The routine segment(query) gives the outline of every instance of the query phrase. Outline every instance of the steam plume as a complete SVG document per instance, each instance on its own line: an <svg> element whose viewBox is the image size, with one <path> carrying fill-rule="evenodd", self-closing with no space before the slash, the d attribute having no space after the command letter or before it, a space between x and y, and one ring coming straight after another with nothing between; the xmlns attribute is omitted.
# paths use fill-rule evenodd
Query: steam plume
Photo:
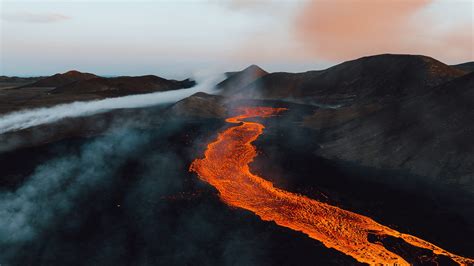
<svg viewBox="0 0 474 266"><path fill-rule="evenodd" d="M0 117L0 134L4 133L28 128L57 121L66 118L86 116L109 111L114 109L137 108L151 106L159 104L176 102L197 92L212 92L216 84L223 79L222 75L211 75L213 76L202 77L202 81L195 86L191 88L145 94L135 95L83 102L76 102L57 105L52 107L31 109L22 111L13 112Z"/></svg>

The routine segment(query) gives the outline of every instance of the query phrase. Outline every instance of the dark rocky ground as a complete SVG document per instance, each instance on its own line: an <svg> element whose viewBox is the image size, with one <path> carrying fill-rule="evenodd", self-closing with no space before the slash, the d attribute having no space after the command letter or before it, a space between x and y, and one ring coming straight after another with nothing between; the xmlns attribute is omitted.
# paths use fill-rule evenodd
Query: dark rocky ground
<svg viewBox="0 0 474 266"><path fill-rule="evenodd" d="M118 110L93 116L62 120L55 123L0 135L0 164L2 171L0 179L0 215L10 218L0 220L0 264L7 265L321 265L359 265L352 258L324 246L300 233L264 222L250 212L230 208L221 202L213 189L188 172L189 163L203 154L205 147L226 125L222 119L232 114L235 107L245 105L279 106L290 108L282 116L261 120L266 126L265 132L255 143L260 153L251 166L253 171L274 182L276 186L312 197L370 217L399 231L418 236L452 252L473 258L471 243L474 237L473 154L473 74L449 67L431 58L386 56L360 59L325 70L296 74L268 74L254 65L243 72L233 72L229 77L246 83L242 90L252 87L252 96L263 98L282 97L277 100L242 100L235 89L228 90L225 97L199 93L174 104L138 109ZM52 88L23 88L19 90L0 90L0 110L55 102L57 95L36 97L34 89L46 92ZM372 239L383 242L415 265L434 265L433 261L422 260L429 252L405 246L394 239ZM79 97L72 93L59 94L63 103ZM439 265L451 265L449 259L438 257ZM391 67L370 73L377 65ZM327 105L345 105L335 109ZM328 85L331 80L338 81L336 85Z"/></svg>
<svg viewBox="0 0 474 266"><path fill-rule="evenodd" d="M20 240L5 238L0 242L3 252L0 259L8 265L81 265L85 264L152 265L271 265L279 264L294 265L315 261L330 265L348 265L357 264L354 260L333 250L328 250L319 243L311 240L299 233L262 221L247 211L231 209L221 202L212 188L199 181L195 175L187 171L192 160L202 155L206 143L224 126L220 119L196 119L162 121L153 126L134 125L109 132L100 136L72 137L33 147L22 148L0 154L0 164L7 167L1 185L3 193L13 193L16 200L25 199L32 209L14 212L14 217L20 213L26 220L26 224L38 231L30 238ZM50 175L54 175L59 160L63 170L54 180L62 184L59 191L55 184L36 179L45 171ZM38 191L24 191L20 188L32 183ZM55 202L70 202L65 206L55 206ZM92 178L87 169L96 169ZM156 109L152 111L157 115L163 111ZM94 153L94 159L87 158L90 153ZM11 200L11 208L17 205Z"/></svg>
<svg viewBox="0 0 474 266"><path fill-rule="evenodd" d="M99 118L84 119L75 135L38 145L13 150L0 154L0 163L5 171L0 184L3 193L13 193L16 201L24 200L30 208L19 211L27 220L18 232L28 227L34 228L36 233L25 240L3 240L1 244L3 260L13 265L102 264L133 265L168 264L219 265L225 264L254 265L303 265L317 262L326 265L358 265L353 259L336 251L331 250L299 233L262 221L247 211L233 209L220 202L214 190L187 171L192 160L202 155L206 145L225 125L221 119L195 117L186 119L158 118L137 122L134 116L157 117L171 107L136 110L132 113L122 113L102 115L109 123L100 134L88 131L84 124L95 124ZM267 127L264 135L255 143L260 153L251 168L280 187L369 216L398 230L420 236L458 254L473 256L468 242L474 235L469 209L469 197L464 198L458 193L453 195L424 183L412 180L406 175L377 170L325 159L312 152L318 145L318 138L311 129L298 126L297 120L314 111L313 107L274 102L240 102L236 104L285 106L291 109L283 116L264 120ZM24 186L34 186L37 190L23 191ZM407 260L413 255L413 250L407 248ZM416 256L411 261L423 264ZM122 123L128 115L131 123ZM17 205L11 199L11 209ZM53 181L38 180L44 177ZM114 123L123 125L118 129Z"/></svg>

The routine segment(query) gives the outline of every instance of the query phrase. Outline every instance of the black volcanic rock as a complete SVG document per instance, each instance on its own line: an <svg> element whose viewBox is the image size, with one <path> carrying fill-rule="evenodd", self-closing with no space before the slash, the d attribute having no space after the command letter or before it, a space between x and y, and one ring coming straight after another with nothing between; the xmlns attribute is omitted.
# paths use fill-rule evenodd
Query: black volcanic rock
<svg viewBox="0 0 474 266"><path fill-rule="evenodd" d="M243 70L236 72L226 72L227 79L221 82L217 86L217 88L221 89L221 93L224 95L233 95L238 94L240 89L248 86L253 83L258 79L268 74L266 71L255 65L251 65Z"/></svg>
<svg viewBox="0 0 474 266"><path fill-rule="evenodd" d="M388 236L378 236L373 234L369 234L368 237L369 242L376 243L382 245L387 249L399 255L407 261L412 265L431 265L449 265L454 266L459 265L453 260L447 256L444 256L440 254L435 254L431 251L427 249L420 248L412 246L408 244L399 238Z"/></svg>
<svg viewBox="0 0 474 266"><path fill-rule="evenodd" d="M103 78L101 77L79 81L59 87L52 91L53 94L78 94L91 93L105 95L112 95L116 96L141 93L147 93L159 91L176 90L176 89L187 88L194 86L195 82L188 79L181 81L169 80L152 75L132 77L127 76L111 78Z"/></svg>
<svg viewBox="0 0 474 266"><path fill-rule="evenodd" d="M424 95L403 99L399 102L382 106L363 106L348 107L327 111L316 111L314 115L306 118L305 125L316 129L321 140L320 148L317 153L326 158L352 162L363 166L404 171L425 178L434 183L459 185L474 194L474 143L472 139L474 132L474 73L470 73L436 87L432 88L430 92Z"/></svg>
<svg viewBox="0 0 474 266"><path fill-rule="evenodd" d="M77 81L93 79L99 77L95 75L90 73L84 73L74 70L72 70L65 73L60 74L60 73L54 75L40 80L36 82L29 85L27 86L30 87L57 87L72 83Z"/></svg>
<svg viewBox="0 0 474 266"><path fill-rule="evenodd" d="M474 62L468 62L464 63L455 65L451 65L451 67L464 71L469 72L473 72L474 70Z"/></svg>
<svg viewBox="0 0 474 266"><path fill-rule="evenodd" d="M385 54L374 56L365 57L343 63L321 71L311 71L303 73L271 73L260 78L245 88L237 88L236 91L244 96L254 94L253 91L258 90L257 97L279 99L286 98L312 100L319 103L346 103L356 101L369 102L394 99L406 96L419 95L424 93L436 86L465 74L465 72L446 65L430 57L414 55L399 55Z"/></svg>

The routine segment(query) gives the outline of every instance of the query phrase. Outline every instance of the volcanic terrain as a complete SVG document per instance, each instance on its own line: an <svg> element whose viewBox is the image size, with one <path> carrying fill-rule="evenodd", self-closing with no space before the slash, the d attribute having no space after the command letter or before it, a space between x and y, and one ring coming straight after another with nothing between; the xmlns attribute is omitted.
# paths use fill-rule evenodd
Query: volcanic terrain
<svg viewBox="0 0 474 266"><path fill-rule="evenodd" d="M471 265L474 257L471 241L474 237L474 74L466 67L473 63L450 66L428 56L384 54L356 59L327 69L296 73L270 73L255 65L230 73L209 93L199 92L180 100L157 104L149 107L127 108L69 118L0 133L0 163L2 170L0 183L0 265L353 265L384 263L423 265ZM106 99L164 91L190 91L196 82L190 80L176 81L153 76L107 78L73 71L36 80L25 86L25 79L0 91L0 123L11 112L80 101Z"/></svg>
<svg viewBox="0 0 474 266"><path fill-rule="evenodd" d="M23 84L23 85L7 89L0 89L0 114L23 109L27 109L50 106L65 103L77 101L86 101L136 94L140 94L179 89L191 87L195 85L195 81L187 79L182 81L170 80L151 75L134 77L115 77L109 78L101 77L88 73L82 73L74 70L61 74L56 74L50 77L42 78L35 82L24 85L24 79L19 81L17 85ZM8 86L13 86L10 81Z"/></svg>

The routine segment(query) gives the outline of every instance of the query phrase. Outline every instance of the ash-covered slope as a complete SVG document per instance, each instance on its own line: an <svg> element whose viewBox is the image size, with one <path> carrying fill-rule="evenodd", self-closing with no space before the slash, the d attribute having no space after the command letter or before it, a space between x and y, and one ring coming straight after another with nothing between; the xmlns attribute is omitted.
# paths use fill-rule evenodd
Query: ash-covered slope
<svg viewBox="0 0 474 266"><path fill-rule="evenodd" d="M254 82L264 76L268 74L267 72L258 66L252 65L243 70L236 72L228 72L227 75L229 77L217 85L217 88L221 90L221 94L226 95L233 95L238 94L241 88L248 86L251 84L254 84L251 86L255 86Z"/></svg>
<svg viewBox="0 0 474 266"><path fill-rule="evenodd" d="M253 83L248 85L244 84L234 91L241 95L255 95L261 98L273 98L277 99L288 98L332 104L337 103L368 102L391 100L406 96L420 95L434 87L464 74L465 72L444 64L430 57L414 55L400 55L384 54L373 56L365 57L343 63L321 71L311 71L303 73L271 73L258 79Z"/></svg>
<svg viewBox="0 0 474 266"><path fill-rule="evenodd" d="M177 102L168 108L165 112L165 116L172 118L220 118L222 119L226 117L227 113L227 107L225 106L224 99L222 96L213 95L202 92L198 92L198 93Z"/></svg>
<svg viewBox="0 0 474 266"><path fill-rule="evenodd" d="M72 70L64 73L58 73L54 75L40 80L31 84L25 85L28 87L57 87L72 83L78 81L91 79L99 77L95 75L90 73L84 73L74 70Z"/></svg>
<svg viewBox="0 0 474 266"><path fill-rule="evenodd" d="M152 75L145 75L147 76L127 77L129 76L110 78L103 78L99 77L91 79L82 80L59 87L50 92L54 94L87 94L91 93L105 95L111 95L118 96L132 94L172 90L183 88L188 88L193 86L197 83L188 79L182 81L170 80Z"/></svg>
<svg viewBox="0 0 474 266"><path fill-rule="evenodd" d="M401 170L419 176L430 178L430 182L441 184L449 183L459 185L474 193L474 142L472 141L474 134L474 72L453 80L434 88L427 94L402 100L385 106L375 105L342 108L333 110L317 111L311 116L306 118L305 125L316 129L321 139L321 148L316 152L327 158L353 162L361 165L383 169Z"/></svg>

